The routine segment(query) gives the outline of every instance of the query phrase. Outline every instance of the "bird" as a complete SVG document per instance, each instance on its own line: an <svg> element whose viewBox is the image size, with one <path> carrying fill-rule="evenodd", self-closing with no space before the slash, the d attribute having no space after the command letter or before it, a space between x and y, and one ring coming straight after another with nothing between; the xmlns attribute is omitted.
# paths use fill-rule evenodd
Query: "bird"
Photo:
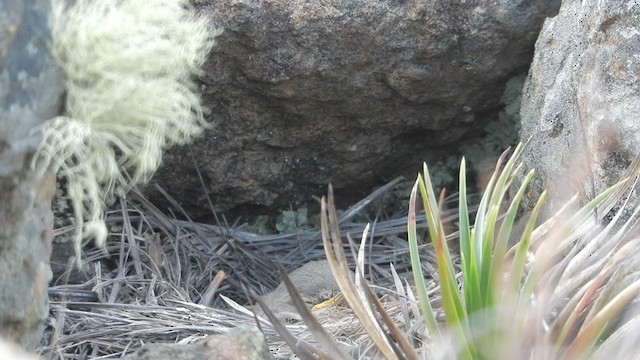
<svg viewBox="0 0 640 360"><path fill-rule="evenodd" d="M310 261L301 267L293 271L288 275L291 281L308 307L310 308L336 296L340 290L327 260ZM300 321L301 317L298 312L286 288L285 284L282 282L272 291L260 297L279 320L290 322ZM253 312L260 317L265 313L258 304L250 307Z"/></svg>

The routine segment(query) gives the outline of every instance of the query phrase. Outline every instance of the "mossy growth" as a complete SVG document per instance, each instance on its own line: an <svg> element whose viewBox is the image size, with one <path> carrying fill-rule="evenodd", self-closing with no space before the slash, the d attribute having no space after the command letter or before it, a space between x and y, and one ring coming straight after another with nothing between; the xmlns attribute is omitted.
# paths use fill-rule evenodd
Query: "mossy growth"
<svg viewBox="0 0 640 360"><path fill-rule="evenodd" d="M276 230L280 233L291 233L306 229L310 228L309 227L308 211L306 207L295 210L292 209L283 211L278 218L279 220L276 224Z"/></svg>
<svg viewBox="0 0 640 360"><path fill-rule="evenodd" d="M294 233L305 230L318 227L319 225L319 216L313 217L309 217L308 212L309 214L308 208L303 205L297 209L292 208L281 210L279 215L261 215L256 217L248 226L248 230L258 234L265 235L277 233L282 234L287 234Z"/></svg>

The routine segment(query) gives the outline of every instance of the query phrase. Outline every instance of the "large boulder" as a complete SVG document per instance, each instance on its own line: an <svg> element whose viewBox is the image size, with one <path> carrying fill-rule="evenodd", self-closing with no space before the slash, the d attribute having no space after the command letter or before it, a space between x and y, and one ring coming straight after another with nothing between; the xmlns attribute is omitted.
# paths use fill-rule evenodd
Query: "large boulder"
<svg viewBox="0 0 640 360"><path fill-rule="evenodd" d="M35 347L40 341L45 320L48 314L48 298L47 289L51 276L49 260L51 250L52 224L51 200L55 189L55 175L48 171L42 176L31 167L33 155L40 141L40 137L31 135L29 130L60 112L63 86L60 76L49 56L47 22L50 0L22 1L0 0L0 94L0 288L0 337L4 337L25 347Z"/></svg>
<svg viewBox="0 0 640 360"><path fill-rule="evenodd" d="M294 0L255 1L251 0L221 1L200 0L194 2L199 10L225 29L211 55L200 87L215 127L189 148L170 149L155 179L195 216L209 213L205 195L195 170L197 165L218 210L249 209L255 206L286 207L325 192L327 183L332 182L340 198L358 198L375 186L402 173L414 175L423 160L433 164L488 136L491 128L506 129L508 124L499 124L499 112L503 107L501 96L509 79L527 69L531 61L534 43L544 19L557 11L559 0L468 1L464 2L432 1L336 1Z"/></svg>
<svg viewBox="0 0 640 360"><path fill-rule="evenodd" d="M546 21L536 44L535 55L524 90L521 112L523 140L532 137L531 143L524 155L525 163L537 170L535 194L539 194L542 188L548 189L551 201L546 209L549 213L557 210L559 205L579 191L582 204L622 178L633 159L640 151L640 34L639 30L640 6L635 2L607 0L596 3L576 0L564 0L558 15ZM527 207L534 206L531 200Z"/></svg>

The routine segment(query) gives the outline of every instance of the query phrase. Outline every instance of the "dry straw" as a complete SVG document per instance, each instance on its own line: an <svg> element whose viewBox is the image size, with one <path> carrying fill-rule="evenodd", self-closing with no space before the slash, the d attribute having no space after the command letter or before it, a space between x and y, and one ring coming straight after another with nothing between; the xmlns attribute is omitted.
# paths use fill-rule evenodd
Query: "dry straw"
<svg viewBox="0 0 640 360"><path fill-rule="evenodd" d="M317 229L277 235L259 235L244 231L242 227L204 224L169 218L145 199L134 188L119 210L109 212L107 218L111 234L105 246L110 258L97 248L88 252L85 261L96 270L87 283L76 285L66 284L63 277L50 286L51 314L42 352L46 357L65 358L117 356L137 349L143 344L155 342L188 343L201 341L206 335L225 332L239 325L255 325L254 316L231 309L225 297L243 305L249 304L241 282L260 294L275 288L280 280L275 263L279 258L290 271L309 261L324 257L321 232ZM406 277L410 268L408 247L404 235L406 218L382 219L372 224L365 256L367 276L383 288L375 291L381 295L386 294L384 305L399 320L404 318L400 304L405 298L385 289L393 286L393 276L388 264L393 263L398 273ZM352 356L370 354L370 338L350 309L339 303L313 312L327 332ZM355 220L362 212L376 212L386 206L382 199L399 185L401 179L396 179L340 214L341 236L351 236L358 242L366 225ZM289 359L293 352L274 327L264 320L260 322L274 356L279 359ZM319 344L303 323L292 323L285 326L295 337L311 344ZM422 255L425 273L433 273L434 257L425 243ZM444 213L449 222L456 221L455 211ZM418 228L424 229L426 222L424 216L418 216ZM56 229L56 236L62 236L73 228ZM219 282L217 275L226 274L225 281ZM346 252L350 252L350 245L344 244ZM349 262L354 265L354 259L349 256Z"/></svg>
<svg viewBox="0 0 640 360"><path fill-rule="evenodd" d="M381 232L364 232L366 225L352 222L353 216L393 187L387 187L338 216L333 206L332 193L323 204L323 226L321 231L309 230L293 234L262 236L231 228L169 219L135 191L129 204L122 202L122 209L108 216L114 233L107 245L115 266L110 272L96 264L96 275L84 285L54 285L50 291L54 298L45 354L60 358L118 356L149 342L194 343L237 326L255 324L255 319L243 306L248 301L241 283L260 293L277 285L274 258L285 259L289 270L309 261L326 256L342 289L344 300L308 313L301 305L300 310L304 322L280 325L265 318L259 321L273 354L279 359L288 359L295 352L302 358L319 355L329 358L380 359L537 358L554 359L605 358L622 359L635 357L639 318L633 301L638 295L638 240L640 209L624 203L612 220L606 222L605 215L636 188L640 162L637 158L629 170L630 177L579 211L570 205L549 220L528 230L526 216L523 231L511 230L508 243L501 264L503 275L488 279L494 286L472 313L463 292L459 293L462 311L455 318L446 312L459 309L445 304L454 293L443 294L441 284L448 268L439 264L444 255L425 240L405 238L405 232L424 228L431 221L459 221L451 211L440 211L440 220L416 213L409 216L409 229L398 230L395 218L370 225ZM509 228L512 207L505 205L495 217L483 203L474 218L497 219L496 229ZM464 260L451 248L455 283L465 288ZM416 272L417 263L427 280L422 290ZM509 175L503 185L496 175L494 190L515 180ZM93 262L105 256L97 250L87 259ZM459 233L446 234L449 244L460 238ZM523 238L529 247L519 253ZM425 300L433 312L425 315ZM497 240L503 237L498 230L493 232ZM460 245L460 251L472 251ZM223 272L227 280L219 281Z"/></svg>

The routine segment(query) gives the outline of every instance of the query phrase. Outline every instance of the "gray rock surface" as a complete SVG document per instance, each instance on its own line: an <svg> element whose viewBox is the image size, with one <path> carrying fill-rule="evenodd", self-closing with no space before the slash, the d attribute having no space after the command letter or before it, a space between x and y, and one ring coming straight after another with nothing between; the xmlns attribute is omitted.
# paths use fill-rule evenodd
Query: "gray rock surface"
<svg viewBox="0 0 640 360"><path fill-rule="evenodd" d="M551 211L580 190L582 204L621 179L634 156L640 152L640 30L639 26L640 6L637 1L606 0L595 3L575 0L564 0L559 15L546 21L536 44L535 55L524 90L521 112L522 122L522 139L532 137L532 141L524 155L525 163L537 171L534 195L544 188L549 189L551 201L546 211ZM531 196L527 206L532 207L535 196Z"/></svg>
<svg viewBox="0 0 640 360"><path fill-rule="evenodd" d="M55 187L55 177L50 171L41 178L31 167L31 160L41 139L28 135L31 128L56 115L60 108L63 89L61 79L49 57L47 19L50 1L46 0L28 1L0 0L0 85L0 323L0 335L25 347L35 347L40 341L45 320L48 314L48 300L47 289L51 276L49 261L51 249L52 225L51 200Z"/></svg>
<svg viewBox="0 0 640 360"><path fill-rule="evenodd" d="M402 173L414 176L423 160L431 163L458 152L469 143L487 136L487 129L504 105L500 99L508 80L529 66L536 37L545 17L556 13L559 0L453 1L276 0L270 1L239 0L231 2L200 0L194 4L225 30L211 54L201 88L216 126L192 147L171 149L165 156L164 165L154 178L195 216L209 213L204 193L194 169L192 155L200 169L218 210L245 209L255 206L282 208L325 192L327 183L332 182L340 199L358 199L373 187ZM157 204L160 197L150 187L148 192Z"/></svg>
<svg viewBox="0 0 640 360"><path fill-rule="evenodd" d="M208 337L206 342L201 344L150 344L146 345L135 353L124 357L124 359L133 360L267 360L274 359L267 345L266 340L262 333L257 328L237 328L226 334L216 335L212 335Z"/></svg>

